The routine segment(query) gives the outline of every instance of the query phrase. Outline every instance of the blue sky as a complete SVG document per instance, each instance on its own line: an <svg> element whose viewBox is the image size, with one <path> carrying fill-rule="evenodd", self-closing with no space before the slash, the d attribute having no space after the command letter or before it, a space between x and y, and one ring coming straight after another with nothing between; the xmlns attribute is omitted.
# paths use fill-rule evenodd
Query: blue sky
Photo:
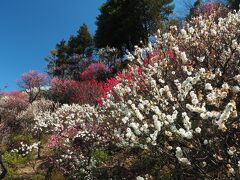
<svg viewBox="0 0 240 180"><path fill-rule="evenodd" d="M46 67L46 63L44 59L48 54L49 51L54 48L55 44L62 39L68 39L70 35L74 34L84 22L87 24L91 33L94 34L96 27L95 25L96 17L99 13L98 9L105 0L0 0L0 89L6 85L9 87L5 90L11 90L18 89L16 82L22 73L29 71L31 69L44 72ZM184 13L183 6L180 4L182 0L175 0L177 7L176 13L181 15Z"/></svg>

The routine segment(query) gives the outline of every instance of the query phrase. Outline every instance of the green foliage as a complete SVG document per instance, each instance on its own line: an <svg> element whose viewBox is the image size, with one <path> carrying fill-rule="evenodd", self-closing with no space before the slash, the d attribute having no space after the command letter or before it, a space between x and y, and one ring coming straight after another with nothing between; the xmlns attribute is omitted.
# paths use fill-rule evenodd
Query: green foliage
<svg viewBox="0 0 240 180"><path fill-rule="evenodd" d="M107 152L103 150L99 149L97 149L93 151L92 156L95 157L93 158L97 160L97 162L106 162L109 158L109 156Z"/></svg>
<svg viewBox="0 0 240 180"><path fill-rule="evenodd" d="M33 159L33 155L31 154L29 154L25 156L19 155L18 153L14 152L5 152L3 155L3 161L9 166L14 167L18 165L22 165L25 164Z"/></svg>
<svg viewBox="0 0 240 180"><path fill-rule="evenodd" d="M54 170L51 175L51 178L49 179L54 180L65 180L66 179L63 174L59 171L58 170Z"/></svg>
<svg viewBox="0 0 240 180"><path fill-rule="evenodd" d="M21 165L25 165L33 159L33 155L31 154L25 155L27 156L22 156L15 152L8 152L6 151L3 155L3 161L5 166L7 170L7 174L5 178L6 179L15 179L17 178L17 174L16 172L17 166Z"/></svg>
<svg viewBox="0 0 240 180"><path fill-rule="evenodd" d="M77 36L71 36L69 40L67 45L68 49L67 50L67 54L71 56L71 55L76 54L87 56L93 50L91 48L92 44L92 39L91 35L88 31L88 28L86 24L83 24L80 28L77 34Z"/></svg>
<svg viewBox="0 0 240 180"><path fill-rule="evenodd" d="M108 179L120 180L125 179L134 179L134 177L132 177L127 169L123 167L119 166L115 166L112 168L99 168L95 169L94 173L93 171L94 177L96 177L96 179L99 179L103 180Z"/></svg>
<svg viewBox="0 0 240 180"><path fill-rule="evenodd" d="M125 48L132 49L134 45L138 44L141 40L146 43L149 35L154 33L160 26L160 23L173 11L174 5L169 4L174 0L137 0L109 0L105 3L104 3L100 9L101 14L97 18L97 29L95 37L95 43L98 48L104 47L106 46L115 47L120 49Z"/></svg>
<svg viewBox="0 0 240 180"><path fill-rule="evenodd" d="M32 180L44 180L45 178L45 174L39 173L35 174L31 179Z"/></svg>
<svg viewBox="0 0 240 180"><path fill-rule="evenodd" d="M165 174L160 176L160 180L172 180L173 178L174 177L170 174Z"/></svg>
<svg viewBox="0 0 240 180"><path fill-rule="evenodd" d="M156 157L152 156L146 154L145 156L144 154L140 156L132 166L131 171L134 172L138 174L147 174L147 173L159 178L163 175L167 174L167 172L162 172L160 171L163 167L165 163L163 158L160 159Z"/></svg>
<svg viewBox="0 0 240 180"><path fill-rule="evenodd" d="M231 9L239 10L240 1L238 0L228 0L228 4L229 3Z"/></svg>
<svg viewBox="0 0 240 180"><path fill-rule="evenodd" d="M199 6L204 2L201 0L196 0L193 5L190 9L188 16L187 15L186 19L190 20L190 19L197 14L195 14L195 10L196 10L198 6Z"/></svg>
<svg viewBox="0 0 240 180"><path fill-rule="evenodd" d="M48 63L47 67L48 69L48 73L53 76L55 77L66 78L76 79L78 78L74 76L78 76L81 69L80 65L83 58L86 58L91 56L93 52L93 40L91 34L89 33L88 28L86 24L83 24L80 28L77 33L77 35L72 35L67 42L65 40L61 40L58 44L57 42L55 49L51 50L50 52L50 56L45 59ZM76 55L79 58L75 58Z"/></svg>
<svg viewBox="0 0 240 180"><path fill-rule="evenodd" d="M168 20L164 21L163 25L162 23L160 30L161 28L162 32L168 32L170 28L170 26L178 26L176 27L181 28L182 24L182 19L177 17L173 18L169 18Z"/></svg>
<svg viewBox="0 0 240 180"><path fill-rule="evenodd" d="M15 141L19 141L17 142L23 141L21 142L26 142L30 143L34 141L33 137L29 134L13 134L12 139Z"/></svg>
<svg viewBox="0 0 240 180"><path fill-rule="evenodd" d="M51 51L50 52L52 56L55 56L60 59L65 59L75 54L86 56L89 52L85 52L89 49L87 48L92 48L93 42L91 35L88 30L88 28L86 24L83 24L78 31L76 36L72 35L67 42L65 40L61 40L58 44L57 43L55 49Z"/></svg>
<svg viewBox="0 0 240 180"><path fill-rule="evenodd" d="M7 167L7 173L5 179L8 180L16 179L17 174L16 173L14 169L9 167L8 169Z"/></svg>
<svg viewBox="0 0 240 180"><path fill-rule="evenodd" d="M30 144L34 142L34 140L32 136L30 135L32 134L17 134L13 133L11 136L9 141L7 145L8 145L8 148L13 149L17 147L19 147L20 143L22 142L26 144Z"/></svg>

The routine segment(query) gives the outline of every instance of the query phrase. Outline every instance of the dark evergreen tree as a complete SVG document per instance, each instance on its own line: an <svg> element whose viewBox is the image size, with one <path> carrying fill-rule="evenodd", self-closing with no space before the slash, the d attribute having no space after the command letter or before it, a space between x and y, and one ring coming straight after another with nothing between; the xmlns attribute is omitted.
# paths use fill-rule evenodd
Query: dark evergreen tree
<svg viewBox="0 0 240 180"><path fill-rule="evenodd" d="M231 9L239 10L240 0L228 0L229 5Z"/></svg>
<svg viewBox="0 0 240 180"><path fill-rule="evenodd" d="M78 35L77 40L79 42L78 51L85 55L86 56L92 55L91 54L93 50L93 40L91 35L88 30L87 26L84 24L80 29L78 33L79 33L79 37Z"/></svg>
<svg viewBox="0 0 240 180"><path fill-rule="evenodd" d="M48 63L47 67L48 71L49 74L54 77L56 76L59 77L63 77L64 75L64 70L63 65L66 64L66 61L68 57L67 53L68 49L68 47L65 41L63 40L61 40L58 44L57 42L55 49L54 49L50 51L50 56L46 58L46 59Z"/></svg>
<svg viewBox="0 0 240 180"><path fill-rule="evenodd" d="M107 0L100 9L101 14L97 18L97 29L95 37L95 43L98 48L105 47L105 46L116 47L120 49L125 48L132 49L134 45L139 44L140 41L147 43L149 35L153 34L160 27L160 23L167 18L169 14L173 12L174 6L170 4L174 1L172 0Z"/></svg>
<svg viewBox="0 0 240 180"><path fill-rule="evenodd" d="M185 18L188 20L192 18L192 17L196 15L195 12L198 7L199 6L204 2L201 0L196 0L191 8L190 8L188 16Z"/></svg>
<svg viewBox="0 0 240 180"><path fill-rule="evenodd" d="M56 45L55 49L50 52L50 57L46 58L48 62L48 72L51 76L55 77L66 78L75 79L79 79L79 73L91 62L88 62L88 57L89 59L92 54L93 50L93 40L91 35L88 30L87 24L83 24L78 31L76 36L71 36L68 41L67 43L63 40L59 42L61 43L56 44Z"/></svg>
<svg viewBox="0 0 240 180"><path fill-rule="evenodd" d="M88 28L86 24L83 24L80 28L78 32L77 31L77 36L71 36L68 42L68 54L70 55L77 54L85 56L88 56L90 52L91 54L93 42L92 37L88 30Z"/></svg>

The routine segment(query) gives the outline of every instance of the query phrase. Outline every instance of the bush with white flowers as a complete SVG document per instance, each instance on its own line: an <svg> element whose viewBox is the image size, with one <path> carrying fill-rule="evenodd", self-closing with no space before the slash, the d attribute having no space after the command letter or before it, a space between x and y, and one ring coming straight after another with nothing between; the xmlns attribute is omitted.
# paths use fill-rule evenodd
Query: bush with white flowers
<svg viewBox="0 0 240 180"><path fill-rule="evenodd" d="M157 41L159 46L163 51L156 57L152 58L149 63L141 66L141 74L138 66L133 66L129 67L131 76L130 80L119 77L120 83L115 87L113 91L118 94L118 100L109 94L108 99L104 101L104 106L101 111L110 128L112 133L118 139L116 143L121 147L126 148L131 148L138 147L162 159L163 163L162 167L168 168L176 177L187 178L201 177L204 178L220 178L239 177L240 143L240 50L240 13L233 12L228 14L227 18L220 18L216 23L214 15L203 18L200 16L193 19L186 25L186 29L177 30L177 27L172 27L168 33L164 34L158 32Z"/></svg>
<svg viewBox="0 0 240 180"><path fill-rule="evenodd" d="M102 125L101 119L98 115L97 109L92 106L88 105L82 105L82 106L75 104L70 105L64 104L53 112L47 111L38 114L35 118L35 125L34 129L51 135L48 142L48 146L55 152L52 158L52 162L55 167L60 169L67 175L73 177L91 177L91 170L95 165L96 161L93 156L94 150L101 149L108 143L110 138L108 134L109 129Z"/></svg>

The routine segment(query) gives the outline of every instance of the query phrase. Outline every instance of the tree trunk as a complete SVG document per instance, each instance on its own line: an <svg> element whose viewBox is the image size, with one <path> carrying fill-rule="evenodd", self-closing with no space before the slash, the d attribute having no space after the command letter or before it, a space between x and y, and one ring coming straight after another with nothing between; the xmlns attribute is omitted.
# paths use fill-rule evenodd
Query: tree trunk
<svg viewBox="0 0 240 180"><path fill-rule="evenodd" d="M37 158L40 159L41 157L41 143L39 143L37 153ZM41 132L38 132L38 142L41 142Z"/></svg>
<svg viewBox="0 0 240 180"><path fill-rule="evenodd" d="M0 166L1 170L0 179L2 179L6 176L7 172L7 170L4 165L3 162L2 158L2 154L0 150Z"/></svg>

